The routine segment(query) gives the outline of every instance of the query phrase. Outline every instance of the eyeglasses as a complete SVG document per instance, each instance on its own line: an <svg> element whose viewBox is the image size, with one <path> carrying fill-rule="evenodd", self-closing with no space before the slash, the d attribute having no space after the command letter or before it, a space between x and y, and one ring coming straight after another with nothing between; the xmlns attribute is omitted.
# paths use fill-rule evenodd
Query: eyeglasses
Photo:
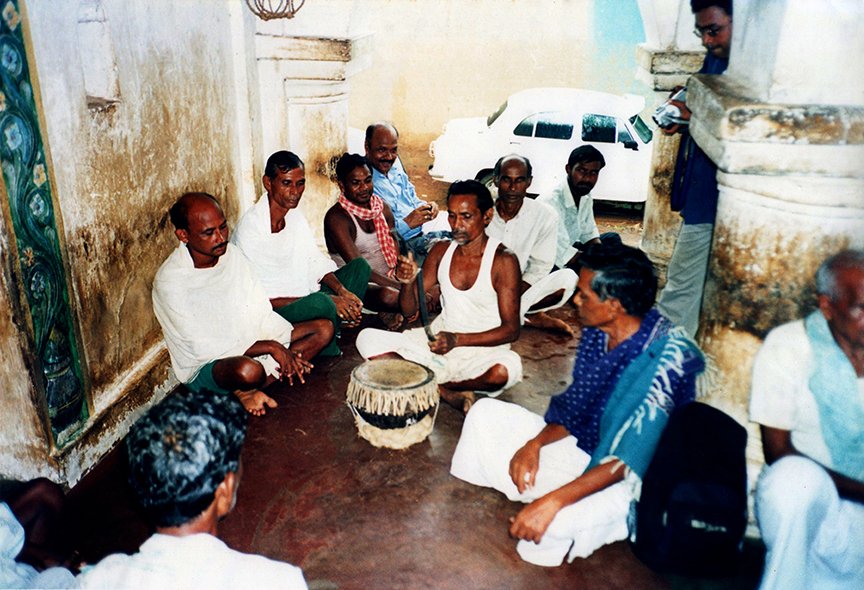
<svg viewBox="0 0 864 590"><path fill-rule="evenodd" d="M730 25L726 25L722 25L720 26L714 25L703 27L696 27L693 31L694 35L701 39L705 34L711 38L715 38L725 29Z"/></svg>

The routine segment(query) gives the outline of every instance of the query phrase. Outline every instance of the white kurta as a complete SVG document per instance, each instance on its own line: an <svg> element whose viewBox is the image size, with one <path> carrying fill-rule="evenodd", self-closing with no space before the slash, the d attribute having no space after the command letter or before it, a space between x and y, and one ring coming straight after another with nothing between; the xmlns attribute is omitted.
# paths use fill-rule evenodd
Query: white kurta
<svg viewBox="0 0 864 590"><path fill-rule="evenodd" d="M232 242L240 248L249 260L258 279L262 284L269 298L284 297L303 297L320 290L319 284L323 276L337 269L336 263L319 249L307 220L299 208L289 210L285 217L285 226L279 233L272 233L268 199L266 193L242 216L233 233Z"/></svg>
<svg viewBox="0 0 864 590"><path fill-rule="evenodd" d="M521 296L520 309L521 319L523 323L531 307L546 297L558 291L562 291L561 297L551 305L532 311L534 313L560 307L572 297L578 278L574 271L563 268L550 274L556 260L557 235L559 222L557 213L548 205L526 198L516 216L505 222L496 211L487 229L487 235L498 239L518 257L523 280L532 286Z"/></svg>
<svg viewBox="0 0 864 590"><path fill-rule="evenodd" d="M287 346L291 342L292 325L273 310L263 288L243 254L234 246L229 244L225 253L212 268L195 268L185 244L181 243L168 257L156 274L152 295L155 315L160 323L176 376L183 384L192 381L202 366L211 361L232 356L241 355L258 340L275 340ZM268 355L259 358L269 374L275 374L277 363Z"/></svg>
<svg viewBox="0 0 864 590"><path fill-rule="evenodd" d="M493 218L486 230L488 235L499 240L508 248L515 253L519 261L523 280L532 285L550 273L556 258L556 242L558 222L558 214L548 205L526 197L517 215L506 222L495 208Z"/></svg>
<svg viewBox="0 0 864 590"><path fill-rule="evenodd" d="M750 405L750 420L762 425L791 432L791 441L796 450L823 465L833 468L832 458L823 437L817 402L809 387L809 379L814 369L811 345L806 333L803 320L799 320L776 327L767 336L754 361ZM864 400L864 378L859 378L857 382L859 399Z"/></svg>
<svg viewBox="0 0 864 590"><path fill-rule="evenodd" d="M599 233L593 213L593 199L590 194L581 197L579 207L576 206L568 185L566 177L559 186L551 192L540 195L536 201L550 205L558 215L556 265L562 269L578 251L571 245L576 242L585 243L594 238L599 238Z"/></svg>
<svg viewBox="0 0 864 590"><path fill-rule="evenodd" d="M258 555L241 553L230 548L214 536L202 533L183 537L155 534L142 544L138 553L133 555L117 554L110 555L77 577L82 588L122 588L127 590L165 588L188 588L236 590L241 588L303 590L308 588L300 569L290 564L269 559Z"/></svg>
<svg viewBox="0 0 864 590"><path fill-rule="evenodd" d="M780 325L769 333L754 360L750 405L750 420L758 424L790 432L792 445L806 457L787 456L764 468L756 486L756 516L767 548L766 563L761 585L764 590L807 590L811 588L864 588L864 504L840 497L833 481L822 466L833 467L831 454L823 438L818 405L809 386L810 375L814 372L813 351L803 320ZM858 378L857 393L864 400L864 378Z"/></svg>

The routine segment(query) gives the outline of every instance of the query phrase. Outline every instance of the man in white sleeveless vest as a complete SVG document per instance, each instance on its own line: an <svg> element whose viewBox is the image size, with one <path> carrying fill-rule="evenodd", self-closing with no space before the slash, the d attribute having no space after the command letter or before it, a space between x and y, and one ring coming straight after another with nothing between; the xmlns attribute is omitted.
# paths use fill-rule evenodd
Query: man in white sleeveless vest
<svg viewBox="0 0 864 590"><path fill-rule="evenodd" d="M398 334L372 328L361 331L355 343L362 357L396 356L422 364L434 372L444 400L466 412L474 402L474 390L493 396L520 381L522 376L521 357L510 349L510 343L518 338L520 330L520 271L518 259L497 240L487 236L485 230L493 216L493 201L487 188L477 181L457 181L448 190L447 203L453 241L435 243L423 264L424 289L428 291L440 284L442 312L430 325L434 339L430 341L421 327ZM401 284L400 305L404 316L409 317L417 311L417 266L411 254L399 258L395 276Z"/></svg>

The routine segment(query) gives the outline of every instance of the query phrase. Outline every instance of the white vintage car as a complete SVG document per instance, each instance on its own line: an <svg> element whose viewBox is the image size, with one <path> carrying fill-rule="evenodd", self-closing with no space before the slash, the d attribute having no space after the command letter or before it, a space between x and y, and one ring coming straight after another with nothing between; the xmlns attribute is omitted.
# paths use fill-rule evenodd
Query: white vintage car
<svg viewBox="0 0 864 590"><path fill-rule="evenodd" d="M470 177L491 184L494 164L503 154L516 153L530 158L533 170L532 194L542 194L555 188L566 177L565 166L571 150L584 144L594 145L604 156L606 164L591 195L598 200L640 203L646 200L653 133L638 114L644 107L644 98L636 95L617 95L594 91L568 88L533 88L513 94L493 113L487 117L453 119L446 123L443 134L431 143L429 150L434 162L428 171L433 179L448 182Z"/></svg>

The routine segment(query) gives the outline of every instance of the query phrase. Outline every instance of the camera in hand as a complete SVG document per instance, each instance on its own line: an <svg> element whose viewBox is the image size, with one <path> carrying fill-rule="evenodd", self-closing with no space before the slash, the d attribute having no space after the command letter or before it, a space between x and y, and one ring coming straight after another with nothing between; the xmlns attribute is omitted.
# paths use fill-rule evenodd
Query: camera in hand
<svg viewBox="0 0 864 590"><path fill-rule="evenodd" d="M662 129L669 129L675 126L687 126L690 120L682 118L682 112L679 106L672 103L675 101L683 103L686 99L686 88L682 88L674 94L665 102L656 109L652 116L653 121Z"/></svg>

